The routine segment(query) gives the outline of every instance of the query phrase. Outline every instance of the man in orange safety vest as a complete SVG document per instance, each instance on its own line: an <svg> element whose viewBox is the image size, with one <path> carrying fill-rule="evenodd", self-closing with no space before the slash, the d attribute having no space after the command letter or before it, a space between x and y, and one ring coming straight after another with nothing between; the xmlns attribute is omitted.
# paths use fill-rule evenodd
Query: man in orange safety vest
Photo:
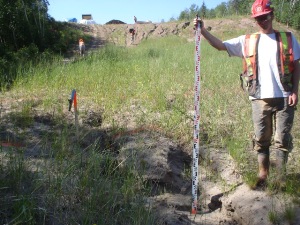
<svg viewBox="0 0 300 225"><path fill-rule="evenodd" d="M79 41L79 52L80 56L84 56L85 52L85 44L83 40L83 39L80 38Z"/></svg>
<svg viewBox="0 0 300 225"><path fill-rule="evenodd" d="M270 148L273 136L276 159L277 183L279 188L284 188L285 184L286 164L288 159L288 155L292 150L292 140L291 131L294 118L294 113L298 100L298 95L300 71L299 61L300 57L300 49L299 44L293 34L289 32L279 32L273 29L274 9L270 0L255 0L252 6L252 16L258 26L259 32L249 35L243 35L226 41L222 41L213 35L206 29L202 20L198 18L194 18L194 25L200 23L201 29L201 33L209 43L210 45L219 50L223 50L228 52L229 56L236 56L244 59L244 72L241 76L245 88L248 92L252 107L252 118L254 126L254 149L257 153L258 167L258 178L254 188L265 186L267 178L269 174L270 160Z"/></svg>

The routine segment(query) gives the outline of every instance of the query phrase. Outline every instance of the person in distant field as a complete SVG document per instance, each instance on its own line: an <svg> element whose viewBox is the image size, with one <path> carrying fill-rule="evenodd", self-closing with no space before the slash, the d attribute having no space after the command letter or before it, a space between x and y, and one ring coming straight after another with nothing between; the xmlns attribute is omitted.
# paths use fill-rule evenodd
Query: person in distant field
<svg viewBox="0 0 300 225"><path fill-rule="evenodd" d="M273 130L274 130L273 142L274 146L276 159L277 183L279 188L285 188L286 165L289 153L292 149L292 140L291 131L294 119L294 114L298 100L298 95L300 71L299 61L300 57L300 47L294 35L290 32L279 32L273 29L274 11L270 0L256 0L252 6L252 15L258 27L258 32L254 34L240 36L229 40L223 41L214 36L206 29L203 21L197 17L193 20L196 28L200 22L201 33L209 43L210 45L219 50L227 51L230 56L235 56L243 58L244 72L241 76L242 83L248 92L252 107L252 118L254 126L254 149L257 153L258 165L259 171L256 187L265 186L267 178L269 174L270 160L270 148L272 140Z"/></svg>
<svg viewBox="0 0 300 225"><path fill-rule="evenodd" d="M85 44L83 40L84 39L79 39L79 50L80 56L84 56L85 52Z"/></svg>
<svg viewBox="0 0 300 225"><path fill-rule="evenodd" d="M129 32L131 35L131 44L133 44L135 35L135 29L134 28L130 28L129 31Z"/></svg>

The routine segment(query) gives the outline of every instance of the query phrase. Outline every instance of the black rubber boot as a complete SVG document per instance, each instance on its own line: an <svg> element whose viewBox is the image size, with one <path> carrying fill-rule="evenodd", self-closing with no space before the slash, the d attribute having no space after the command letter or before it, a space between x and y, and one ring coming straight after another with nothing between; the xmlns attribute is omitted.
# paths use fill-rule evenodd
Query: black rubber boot
<svg viewBox="0 0 300 225"><path fill-rule="evenodd" d="M276 152L276 163L277 177L277 181L278 185L282 188L284 188L286 183L286 166L288 159L288 152L277 149Z"/></svg>
<svg viewBox="0 0 300 225"><path fill-rule="evenodd" d="M258 165L259 169L258 180L256 186L257 187L261 186L265 186L266 185L266 181L269 174L269 169L270 165L269 154L262 153L258 153Z"/></svg>

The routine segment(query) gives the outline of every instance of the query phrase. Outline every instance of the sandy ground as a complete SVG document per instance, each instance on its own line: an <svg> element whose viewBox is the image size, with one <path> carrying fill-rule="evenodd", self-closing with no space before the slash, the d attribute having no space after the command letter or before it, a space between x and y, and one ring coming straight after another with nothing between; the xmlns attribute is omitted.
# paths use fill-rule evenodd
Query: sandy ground
<svg viewBox="0 0 300 225"><path fill-rule="evenodd" d="M297 216L292 224L300 224L300 208L292 203L291 199L286 196L279 194L272 195L262 190L251 190L247 185L243 183L242 178L239 174L234 162L225 149L217 149L207 146L201 147L201 154L203 158L208 157L214 164L209 166L203 166L199 165L199 200L198 213L195 215L191 215L191 183L188 174L184 174L184 167L190 165L191 158L189 154L174 143L174 141L156 134L145 132L130 136L123 136L120 141L125 140L121 146L120 151L120 160L131 155L135 155L137 164L141 161L146 162L147 174L147 179L152 180L154 190L153 195L149 200L153 208L157 209L163 219L164 224L183 224L205 224L209 225L218 224L231 225L236 224L259 225L267 225L271 224L268 218L269 212L275 212L283 217L283 211L288 207L292 206ZM282 218L280 224L290 224ZM212 169L217 176L215 178L211 171ZM136 149L146 149L140 151Z"/></svg>

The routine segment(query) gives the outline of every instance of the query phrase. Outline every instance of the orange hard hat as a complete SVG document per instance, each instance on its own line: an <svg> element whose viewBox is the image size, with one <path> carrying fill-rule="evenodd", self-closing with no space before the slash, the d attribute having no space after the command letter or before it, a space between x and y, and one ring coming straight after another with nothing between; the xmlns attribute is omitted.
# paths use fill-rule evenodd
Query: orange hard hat
<svg viewBox="0 0 300 225"><path fill-rule="evenodd" d="M252 8L252 16L250 17L256 17L264 15L269 13L273 11L273 9L272 4L270 0L257 0L253 3Z"/></svg>

